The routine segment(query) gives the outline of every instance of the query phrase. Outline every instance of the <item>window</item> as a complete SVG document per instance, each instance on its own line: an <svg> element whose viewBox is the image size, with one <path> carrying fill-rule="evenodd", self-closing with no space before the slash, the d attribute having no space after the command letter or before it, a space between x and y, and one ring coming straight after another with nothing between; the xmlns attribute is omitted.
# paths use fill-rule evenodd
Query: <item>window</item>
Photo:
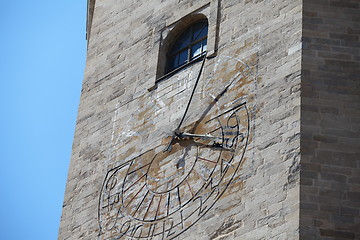
<svg viewBox="0 0 360 240"><path fill-rule="evenodd" d="M202 20L197 22L193 24L189 27L175 40L173 45L168 53L167 58L167 71L165 72L170 72L182 66L195 60L200 58L205 55L207 48L207 43L208 25L207 21Z"/></svg>

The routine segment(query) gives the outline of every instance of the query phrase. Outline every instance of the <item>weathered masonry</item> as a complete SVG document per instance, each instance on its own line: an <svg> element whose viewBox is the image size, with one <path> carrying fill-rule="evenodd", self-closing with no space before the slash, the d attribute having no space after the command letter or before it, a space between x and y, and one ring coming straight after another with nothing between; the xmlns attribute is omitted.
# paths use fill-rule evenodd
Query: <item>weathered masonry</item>
<svg viewBox="0 0 360 240"><path fill-rule="evenodd" d="M87 34L88 44L87 61L58 239L222 239L327 239L360 239L360 1L356 0L196 0L121 0L88 0Z"/></svg>

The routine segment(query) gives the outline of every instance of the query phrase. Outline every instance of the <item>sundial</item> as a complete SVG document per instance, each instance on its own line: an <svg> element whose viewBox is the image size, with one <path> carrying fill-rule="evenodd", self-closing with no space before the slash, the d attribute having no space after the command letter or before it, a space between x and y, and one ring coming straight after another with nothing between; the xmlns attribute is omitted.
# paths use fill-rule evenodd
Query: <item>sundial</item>
<svg viewBox="0 0 360 240"><path fill-rule="evenodd" d="M137 156L121 160L119 165L107 171L100 193L98 213L100 232L105 239L173 239L179 236L199 222L203 216L207 214L222 196L234 179L238 177L247 147L249 143L250 127L250 119L247 98L240 90L243 85L251 81L253 76L248 66L239 59L232 57L218 57L218 61L214 65L210 79L206 79L203 75L207 62L206 58L202 61L200 70L184 105L186 105L181 118L175 123L171 132L164 131L164 135L155 147L150 149L145 149ZM216 83L216 87L208 87Z"/></svg>

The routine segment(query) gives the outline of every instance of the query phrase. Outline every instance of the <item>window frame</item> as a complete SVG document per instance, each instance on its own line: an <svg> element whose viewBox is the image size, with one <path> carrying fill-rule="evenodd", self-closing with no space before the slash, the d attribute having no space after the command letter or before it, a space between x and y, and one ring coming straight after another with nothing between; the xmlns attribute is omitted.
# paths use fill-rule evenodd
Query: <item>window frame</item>
<svg viewBox="0 0 360 240"><path fill-rule="evenodd" d="M166 69L164 77L174 73L175 72L197 61L202 59L206 54L207 50L207 45L209 26L208 21L204 19L202 19L192 23L174 39L173 44L166 55ZM189 31L190 36L191 36L189 44L181 48L177 49L174 52L173 49L176 45L175 45L179 39L184 34ZM185 62L176 66L174 66L170 65L171 60L179 54L187 49L187 57ZM201 33L205 27L207 31L205 35L199 39L193 40L193 35L195 27L195 26L200 23L205 23L200 33ZM204 42L202 41L206 40L206 50L203 50L203 49L205 45L201 44L201 51L198 55L194 56L190 56L192 55L192 47L197 44Z"/></svg>

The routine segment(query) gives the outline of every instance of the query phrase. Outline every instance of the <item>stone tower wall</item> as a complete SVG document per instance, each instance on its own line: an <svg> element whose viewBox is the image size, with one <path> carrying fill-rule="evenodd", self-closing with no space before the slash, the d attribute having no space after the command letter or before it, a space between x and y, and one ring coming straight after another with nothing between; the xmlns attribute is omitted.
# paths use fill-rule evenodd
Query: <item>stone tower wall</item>
<svg viewBox="0 0 360 240"><path fill-rule="evenodd" d="M327 1L329 0L315 1L305 0L304 5L303 46L302 72L301 141L301 209L300 213L301 223L301 239L360 239L360 124L360 10L360 2L355 0Z"/></svg>
<svg viewBox="0 0 360 240"><path fill-rule="evenodd" d="M195 13L207 16L209 23L209 51L214 58L206 59L203 76L199 84L201 91L210 92L222 85L212 76L229 77L216 69L228 70L225 66L235 65L244 76L244 84L238 88L239 99L247 102L249 110L249 140L240 169L224 193L204 216L196 221L183 221L192 226L178 237L178 239L299 239L300 180L299 176L300 150L300 109L302 9L302 0L251 1L159 0L136 1L130 0L115 1L111 0L96 0L92 17L88 46L87 61L68 177L59 234L59 239L111 239L120 236L115 232L100 232L98 217L99 198L103 182L108 171L150 149L156 148L165 133L171 132L181 117L202 63L196 63L160 81L158 69L159 55L165 37L183 18ZM196 116L196 110L201 112L204 107L200 102L195 102L190 109ZM166 238L165 234L159 234L156 239ZM174 215L174 221L178 221L181 215Z"/></svg>

